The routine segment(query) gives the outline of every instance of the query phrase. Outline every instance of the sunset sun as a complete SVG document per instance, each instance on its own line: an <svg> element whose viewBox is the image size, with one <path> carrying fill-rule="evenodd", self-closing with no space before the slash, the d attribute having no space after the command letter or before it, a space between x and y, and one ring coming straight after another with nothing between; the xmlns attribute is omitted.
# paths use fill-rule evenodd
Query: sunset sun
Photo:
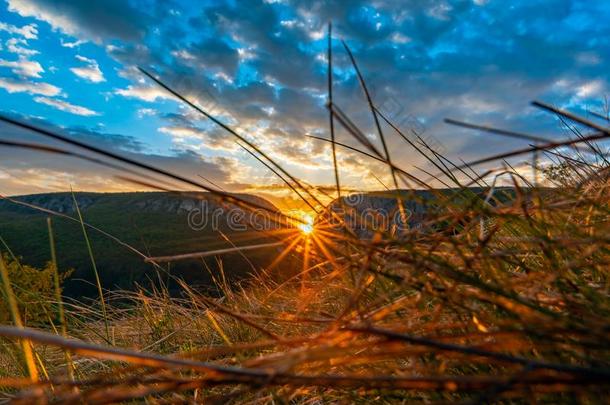
<svg viewBox="0 0 610 405"><path fill-rule="evenodd" d="M312 216L308 214L304 214L303 217L303 222L299 223L297 226L302 234L306 235L310 235L314 230L314 226L313 224L314 220Z"/></svg>

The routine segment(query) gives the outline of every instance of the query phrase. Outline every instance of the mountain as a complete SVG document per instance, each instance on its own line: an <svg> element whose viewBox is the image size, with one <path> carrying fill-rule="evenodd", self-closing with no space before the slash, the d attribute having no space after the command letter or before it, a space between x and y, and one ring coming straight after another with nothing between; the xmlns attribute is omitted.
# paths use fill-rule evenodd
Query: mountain
<svg viewBox="0 0 610 405"><path fill-rule="evenodd" d="M336 219L337 214L361 238L370 239L376 231L387 232L398 231L414 227L419 227L436 212L443 210L442 203L439 203L439 195L445 198L453 198L452 206L458 203L469 204L473 197L482 202L486 197L490 189L477 187L465 189L451 188L433 190L414 190L380 191L353 194L336 199L325 209L324 216L333 211L336 215L330 218L338 227L340 222ZM492 205L512 199L515 194L514 189L509 187L496 187L493 193L493 198L488 202ZM441 231L439 224L435 224L429 231ZM404 216L402 217L399 208L397 200L401 200Z"/></svg>
<svg viewBox="0 0 610 405"><path fill-rule="evenodd" d="M185 195L162 192L107 193L79 193L73 194L85 222L108 233L150 257L173 255L278 241L245 225L249 216L232 204L222 203L209 193L189 193ZM0 199L0 236L13 253L22 258L24 263L41 268L50 258L50 248L46 217L52 217L59 270L75 269L65 284L65 293L72 297L95 296L94 275L87 247L77 215L71 193L50 193L12 197L15 202ZM281 246L223 255L219 258L211 257L172 262L166 271L160 272L122 244L88 227L88 234L103 287L109 289L133 289L136 284L149 286L160 278L172 288L176 287L167 273L181 278L194 287L209 288L213 285L211 273L217 277L222 269L228 281L235 281L248 277L252 272L268 265L282 250ZM361 238L372 238L371 227L387 230L401 225L395 192L371 192L349 195L331 203L325 210L341 214ZM419 226L431 211L439 209L436 192L445 196L458 195L459 189L443 189L434 192L423 190L397 192L407 213L409 227ZM289 257L274 269L278 278L289 277L299 268L298 257ZM246 194L234 194L234 196L270 210L277 210L272 204L263 198ZM514 189L498 188L493 195L501 201L514 197ZM488 191L472 188L461 192L464 201ZM70 217L70 219L36 210L26 205L32 205ZM263 215L260 209L255 217L255 224ZM6 251L5 245L0 243L0 251Z"/></svg>
<svg viewBox="0 0 610 405"><path fill-rule="evenodd" d="M214 250L236 246L276 242L266 234L246 227L246 212L231 204L222 203L209 193L189 193L185 195L162 192L107 193L79 193L73 194L85 222L112 235L150 257ZM80 222L38 211L22 204L33 205L77 219L72 193L51 193L13 197L19 204L6 200L0 200L0 236L15 255L22 257L24 263L39 267L51 259L46 217L52 217L59 269L64 271L71 268L75 271L65 284L65 294L72 296L94 296L96 292L94 285L94 274ZM160 272L124 246L94 230L87 229L103 287L110 289L132 289L136 283L148 285L160 276L166 281L170 280L165 272ZM174 262L168 268L170 274L181 277L191 285L204 288L212 286L211 274L218 273L222 269L229 280L242 279L257 269L271 262L282 248L266 248L247 252L247 259L238 253L223 255L220 262L213 257ZM244 200L275 211L274 205L262 198L245 194L233 194ZM289 260L282 271L290 272Z"/></svg>

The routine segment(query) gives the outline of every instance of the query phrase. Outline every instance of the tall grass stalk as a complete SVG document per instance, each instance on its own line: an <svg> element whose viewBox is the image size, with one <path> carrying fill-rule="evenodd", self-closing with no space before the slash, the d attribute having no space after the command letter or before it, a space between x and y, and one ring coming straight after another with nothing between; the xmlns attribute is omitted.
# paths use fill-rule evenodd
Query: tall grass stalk
<svg viewBox="0 0 610 405"><path fill-rule="evenodd" d="M71 188L73 202L81 227L86 244L88 253L91 263L95 278L96 284L98 291L104 324L106 337L106 342L111 342L110 331L107 310L103 291L99 274L94 256L92 246L83 219L83 218L75 195Z"/></svg>
<svg viewBox="0 0 610 405"><path fill-rule="evenodd" d="M55 299L57 303L57 314L60 322L61 330L61 334L64 338L68 336L68 329L60 283L59 271L56 253L56 248L51 218L47 216L47 224L52 265L53 267L53 275ZM70 351L65 351L65 356L68 374L70 380L74 380L74 365Z"/></svg>
<svg viewBox="0 0 610 405"><path fill-rule="evenodd" d="M23 329L24 327L19 311L18 305L11 284L7 268L3 257L0 254L0 275L3 286L3 291L13 322L18 329ZM21 339L21 344L25 362L30 378L34 382L39 381L39 376L34 357L33 347L30 341L26 339Z"/></svg>

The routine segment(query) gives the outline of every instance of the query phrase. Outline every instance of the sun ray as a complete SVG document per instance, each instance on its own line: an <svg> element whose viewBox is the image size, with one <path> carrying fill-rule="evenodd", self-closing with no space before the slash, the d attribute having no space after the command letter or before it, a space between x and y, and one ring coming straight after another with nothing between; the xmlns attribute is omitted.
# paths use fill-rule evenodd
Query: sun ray
<svg viewBox="0 0 610 405"><path fill-rule="evenodd" d="M299 242L303 239L302 235L296 235L293 240L275 260L267 267L267 271L270 271L278 265L287 255L293 251Z"/></svg>
<svg viewBox="0 0 610 405"><path fill-rule="evenodd" d="M335 258L328 250L324 245L323 240L319 235L313 234L311 238L314 242L315 244L326 258L328 260L331 262L332 266L336 266L336 262Z"/></svg>

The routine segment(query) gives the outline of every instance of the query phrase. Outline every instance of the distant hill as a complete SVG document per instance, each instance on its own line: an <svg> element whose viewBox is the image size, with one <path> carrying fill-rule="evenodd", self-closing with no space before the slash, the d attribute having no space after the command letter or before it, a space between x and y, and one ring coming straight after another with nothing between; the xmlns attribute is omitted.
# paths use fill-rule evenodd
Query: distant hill
<svg viewBox="0 0 610 405"><path fill-rule="evenodd" d="M235 206L218 203L210 193L190 193L186 196L162 192L102 193L79 193L75 196L85 222L101 229L149 256L162 256L229 248L234 246L222 237L221 232L237 246L274 242L267 234L253 230L242 231L243 225L228 223L240 218L230 214ZM39 267L51 259L46 218L52 217L60 270L72 268L76 271L65 284L65 294L72 296L95 296L94 277L84 238L79 223L5 200L0 200L0 235L12 251L27 264ZM132 289L136 283L146 286L160 278L153 266L120 244L88 228L96 262L104 289ZM221 263L212 257L175 262L168 267L170 274L180 277L194 287L207 288L212 285L210 273L219 273L221 266L230 281L243 279L253 272L253 267L259 269L269 264L283 249L279 247L244 252L247 259L238 253L221 256ZM354 216L371 219L376 211L385 213L386 226L396 225L397 215L396 192L371 192L351 195L334 201L326 208L339 212L343 206L350 212L346 217ZM409 214L409 227L417 226L435 206L436 198L432 192L423 190L411 191L401 190L400 195ZM14 197L13 199L77 218L71 193L49 193ZM289 257L275 270L279 277L288 277L300 268L297 257ZM276 211L274 205L262 198L246 194L233 194L244 200ZM495 198L509 199L515 192L509 188L497 188ZM368 239L372 234L369 229L356 228L357 221L351 220L358 235ZM438 190L445 195L456 193L456 189ZM471 188L475 194L483 193L483 189ZM161 273L165 283L169 280L166 273Z"/></svg>
<svg viewBox="0 0 610 405"><path fill-rule="evenodd" d="M339 213L360 238L370 238L374 233L372 229L380 231L389 231L394 227L405 229L420 226L425 219L430 216L431 211L439 209L437 193L445 197L461 198L464 202L477 195L485 199L489 190L478 187L473 187L466 190L454 188L431 190L423 190L378 191L363 193L357 193L334 200L327 208L325 212L332 211ZM494 191L490 204L494 204L500 201L507 201L514 198L515 193L513 188L507 187L497 187ZM402 220L397 202L399 197L406 215L406 221ZM440 230L437 225L432 231Z"/></svg>
<svg viewBox="0 0 610 405"><path fill-rule="evenodd" d="M229 222L239 222L239 218L228 214L235 206L218 203L209 193L191 193L187 196L162 192L137 192L133 193L74 193L85 222L111 234L149 256L160 256L228 248L233 246L220 235L222 231L236 246L276 241L260 232L239 230L243 226L229 226ZM59 264L60 269L74 268L75 272L66 284L66 294L73 296L94 296L95 288L90 284L94 279L89 256L79 223L45 213L5 200L0 200L0 235L13 252L27 264L41 266L50 259L50 252L46 218L52 216ZM94 254L104 288L132 288L137 283L147 285L159 277L152 266L120 244L90 229L88 233L92 242ZM223 255L222 266L229 279L234 280L246 277L253 271L252 266L259 268L271 262L281 249L271 248L246 252L249 261L239 254ZM219 272L219 262L209 257L203 263L203 259L175 262L168 268L171 274L179 276L192 285L202 287L211 286L211 279L206 264L212 272ZM12 197L14 199L76 218L72 195L68 193L51 193ZM246 194L234 194L245 200L270 209L276 209L268 200ZM289 263L283 271L290 272Z"/></svg>

